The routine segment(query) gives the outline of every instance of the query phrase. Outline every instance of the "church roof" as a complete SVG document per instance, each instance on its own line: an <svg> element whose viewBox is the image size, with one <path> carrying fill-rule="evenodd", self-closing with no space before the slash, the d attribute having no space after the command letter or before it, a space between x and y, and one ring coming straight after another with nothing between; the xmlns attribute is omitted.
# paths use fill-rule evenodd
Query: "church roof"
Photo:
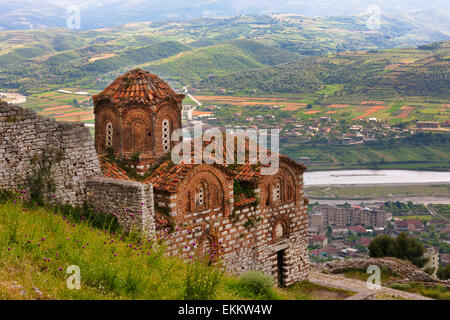
<svg viewBox="0 0 450 320"><path fill-rule="evenodd" d="M175 164L169 159L164 159L159 165L143 182L147 184L151 183L154 189L171 193L177 192L180 182L184 180L190 172L197 164L187 164L185 163ZM257 183L263 177L261 173L261 168L267 165L255 164L250 164L247 156L244 164L227 164L225 160L226 154L226 150L224 146L223 156L224 154L224 164L213 164L232 178L239 181L252 182ZM122 179L127 179L126 173L115 165L103 160L101 162L103 174L111 178ZM306 170L305 166L297 162L282 154L278 154L280 159L286 162L298 170L302 172ZM192 156L194 157L196 146L193 140L191 147ZM209 143L204 143L201 148L205 148ZM246 144L246 149L249 147Z"/></svg>
<svg viewBox="0 0 450 320"><path fill-rule="evenodd" d="M131 180L128 176L126 172L122 169L113 161L109 160L105 157L99 157L99 160L102 172L103 175L109 178L124 180Z"/></svg>
<svg viewBox="0 0 450 320"><path fill-rule="evenodd" d="M134 69L120 76L99 94L93 96L94 103L104 100L110 101L117 104L138 103L153 105L169 99L183 99L185 94L178 94L164 81L157 76L141 69Z"/></svg>

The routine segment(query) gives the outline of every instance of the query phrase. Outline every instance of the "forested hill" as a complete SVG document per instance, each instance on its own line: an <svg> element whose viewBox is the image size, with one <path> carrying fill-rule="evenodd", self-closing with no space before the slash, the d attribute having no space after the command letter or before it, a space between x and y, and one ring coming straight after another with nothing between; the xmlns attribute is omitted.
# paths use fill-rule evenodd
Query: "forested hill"
<svg viewBox="0 0 450 320"><path fill-rule="evenodd" d="M390 95L447 97L450 90L450 41L422 46L414 49L401 49L378 51L374 50L366 52L347 52L326 56L304 58L274 66L240 72L222 76L214 75L210 76L206 79L196 83L199 88L215 91L219 88L245 93L306 93L316 91L326 85L336 85L338 89L335 94L363 93L368 94L382 91Z"/></svg>

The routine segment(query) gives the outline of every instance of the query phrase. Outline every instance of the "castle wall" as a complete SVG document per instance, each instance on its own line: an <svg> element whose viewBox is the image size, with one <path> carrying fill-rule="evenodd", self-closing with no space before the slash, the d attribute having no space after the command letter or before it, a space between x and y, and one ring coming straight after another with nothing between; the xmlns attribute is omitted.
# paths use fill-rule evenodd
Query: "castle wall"
<svg viewBox="0 0 450 320"><path fill-rule="evenodd" d="M112 214L116 215L119 223L125 232L137 231L142 232L147 236L153 236L155 232L153 189L151 185L146 185L138 182L100 177L93 177L87 181L86 193L87 197L87 202L91 208L104 214Z"/></svg>
<svg viewBox="0 0 450 320"><path fill-rule="evenodd" d="M46 194L47 200L54 200L75 205L81 205L85 198L85 191L86 181L91 177L102 173L89 129L79 124L59 123L54 120L36 115L33 111L0 103L0 189L16 190L20 187L25 185L24 181L43 166L50 166L50 171L49 175L53 181L55 190ZM43 164L43 155L46 160Z"/></svg>

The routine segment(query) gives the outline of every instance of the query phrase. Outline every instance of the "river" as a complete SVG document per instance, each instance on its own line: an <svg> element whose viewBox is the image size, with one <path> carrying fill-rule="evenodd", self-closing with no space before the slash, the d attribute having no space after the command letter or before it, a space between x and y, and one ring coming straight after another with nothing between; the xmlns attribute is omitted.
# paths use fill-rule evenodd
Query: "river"
<svg viewBox="0 0 450 320"><path fill-rule="evenodd" d="M380 184L402 184L443 183L450 183L450 172L430 171L402 170L334 170L332 171L321 171L305 172L304 177L304 182L305 186L324 185L357 185Z"/></svg>

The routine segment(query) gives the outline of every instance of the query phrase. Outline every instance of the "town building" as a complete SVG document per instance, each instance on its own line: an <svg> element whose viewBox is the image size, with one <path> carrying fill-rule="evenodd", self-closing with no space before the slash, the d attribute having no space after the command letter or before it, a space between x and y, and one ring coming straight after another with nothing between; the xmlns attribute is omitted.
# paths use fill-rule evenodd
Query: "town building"
<svg viewBox="0 0 450 320"><path fill-rule="evenodd" d="M432 269L433 271L433 275L436 276L438 268L439 268L439 250L433 247L428 247L424 255L424 257L428 259L428 262L425 264L424 269Z"/></svg>
<svg viewBox="0 0 450 320"><path fill-rule="evenodd" d="M417 121L416 124L416 128L419 129L438 129L440 126L439 122L421 121Z"/></svg>
<svg viewBox="0 0 450 320"><path fill-rule="evenodd" d="M328 242L328 238L322 235L313 235L309 240L309 246L316 246L323 247L327 246Z"/></svg>
<svg viewBox="0 0 450 320"><path fill-rule="evenodd" d="M324 225L329 226L342 227L354 225L358 225L366 227L372 226L373 227L386 227L388 219L391 217L386 210L378 208L372 208L357 206L341 206L341 207L329 205L320 205L316 211L323 214Z"/></svg>

